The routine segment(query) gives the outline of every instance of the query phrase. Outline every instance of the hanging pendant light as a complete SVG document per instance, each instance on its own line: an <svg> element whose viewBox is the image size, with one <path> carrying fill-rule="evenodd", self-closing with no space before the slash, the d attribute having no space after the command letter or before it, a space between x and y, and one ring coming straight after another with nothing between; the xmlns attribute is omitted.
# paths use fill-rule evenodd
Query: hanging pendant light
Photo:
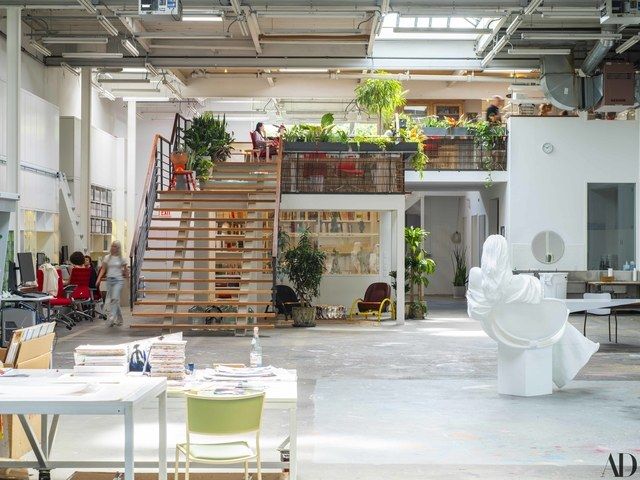
<svg viewBox="0 0 640 480"><path fill-rule="evenodd" d="M451 236L451 239L452 243L456 244L460 244L462 239L461 236L460 232L456 230Z"/></svg>

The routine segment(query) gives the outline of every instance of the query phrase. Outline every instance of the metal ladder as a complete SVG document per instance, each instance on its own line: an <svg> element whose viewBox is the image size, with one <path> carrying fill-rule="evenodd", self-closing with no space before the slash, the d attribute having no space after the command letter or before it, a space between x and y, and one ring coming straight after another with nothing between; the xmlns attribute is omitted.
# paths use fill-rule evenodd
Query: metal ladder
<svg viewBox="0 0 640 480"><path fill-rule="evenodd" d="M76 210L76 208L71 190L70 190L68 181L65 173L59 171L57 175L59 187L63 197L66 208L72 227L75 239L81 247L82 250L86 252L88 247L85 240L85 236L80 229L80 217Z"/></svg>

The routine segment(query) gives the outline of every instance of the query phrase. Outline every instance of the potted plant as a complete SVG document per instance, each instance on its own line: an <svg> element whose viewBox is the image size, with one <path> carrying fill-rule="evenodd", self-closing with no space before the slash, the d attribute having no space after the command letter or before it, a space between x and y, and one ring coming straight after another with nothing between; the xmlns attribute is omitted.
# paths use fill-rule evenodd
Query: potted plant
<svg viewBox="0 0 640 480"><path fill-rule="evenodd" d="M294 307L292 311L293 325L300 327L311 327L315 326L316 309L312 305L312 300L319 295L319 288L325 268L326 254L318 249L313 243L308 230L303 230L297 245L289 248L284 252L283 271L289 279L301 303L301 307Z"/></svg>
<svg viewBox="0 0 640 480"><path fill-rule="evenodd" d="M464 298L466 293L466 288L468 281L468 276L466 258L466 248L458 245L455 245L452 255L452 260L454 269L453 288L453 298Z"/></svg>
<svg viewBox="0 0 640 480"><path fill-rule="evenodd" d="M357 106L370 114L378 116L378 127L377 131L378 135L382 135L383 131L383 122L384 118L393 115L398 108L404 106L406 102L405 91L400 81L390 78L369 78L358 84L355 90L356 102ZM384 71L378 74L384 76Z"/></svg>
<svg viewBox="0 0 640 480"><path fill-rule="evenodd" d="M429 159L425 152L425 143L427 139L426 135L424 134L420 125L410 121L405 129L400 130L400 135L404 141L401 143L408 146L413 145L414 154L410 157L410 165L413 170L419 173L421 179L423 176L423 172Z"/></svg>
<svg viewBox="0 0 640 480"><path fill-rule="evenodd" d="M283 136L284 142L284 150L288 152L327 151L332 151L336 152L348 150L347 142L348 138L347 133L337 127L334 122L334 117L332 113L327 113L321 117L320 125L305 124L295 125L288 130Z"/></svg>
<svg viewBox="0 0 640 480"><path fill-rule="evenodd" d="M436 116L427 116L423 121L423 133L428 136L446 136L449 132L449 125L446 120L440 119Z"/></svg>
<svg viewBox="0 0 640 480"><path fill-rule="evenodd" d="M409 296L406 310L408 318L424 318L428 310L427 304L424 299L424 289L428 286L429 282L428 276L435 272L436 266L434 260L429 257L426 251L423 247L423 242L430 233L419 227L407 227L405 230L405 242L406 246L405 265L405 280L408 284L408 290Z"/></svg>
<svg viewBox="0 0 640 480"><path fill-rule="evenodd" d="M195 171L197 178L202 182L206 182L210 176L214 162L226 161L230 157L232 148L232 144L235 140L232 134L227 131L227 124L225 116L221 117L216 117L210 112L206 112L201 115L193 118L191 125L185 132L185 143L189 150L189 168Z"/></svg>
<svg viewBox="0 0 640 480"><path fill-rule="evenodd" d="M187 152L183 149L179 149L174 150L170 155L170 160L175 171L184 171L186 168L189 160L189 156Z"/></svg>
<svg viewBox="0 0 640 480"><path fill-rule="evenodd" d="M451 119L451 123L450 134L454 136L469 136L469 131L468 126L470 123L463 114L459 119Z"/></svg>
<svg viewBox="0 0 640 480"><path fill-rule="evenodd" d="M485 187L490 187L492 184L491 172L496 170L500 167L497 156L495 154L495 150L506 148L504 141L506 130L503 124L484 121L477 121L468 125L469 132L474 136L475 154L479 156L484 170L488 172L485 182Z"/></svg>

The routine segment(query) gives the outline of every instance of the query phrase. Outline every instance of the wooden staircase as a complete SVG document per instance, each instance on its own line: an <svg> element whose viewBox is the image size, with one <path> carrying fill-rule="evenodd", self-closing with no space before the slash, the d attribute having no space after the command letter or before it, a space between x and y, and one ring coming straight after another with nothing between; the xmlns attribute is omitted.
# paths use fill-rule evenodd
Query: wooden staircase
<svg viewBox="0 0 640 480"><path fill-rule="evenodd" d="M244 331L255 326L272 327L275 321L273 310L265 311L272 303L275 257L277 253L277 223L280 199L280 164L276 161L253 163L228 162L216 163L211 179L197 191L157 189L153 203L146 206L148 221L143 225L145 246L138 244L136 263L132 277L132 315L145 321L130 325L134 329L191 330L227 330Z"/></svg>

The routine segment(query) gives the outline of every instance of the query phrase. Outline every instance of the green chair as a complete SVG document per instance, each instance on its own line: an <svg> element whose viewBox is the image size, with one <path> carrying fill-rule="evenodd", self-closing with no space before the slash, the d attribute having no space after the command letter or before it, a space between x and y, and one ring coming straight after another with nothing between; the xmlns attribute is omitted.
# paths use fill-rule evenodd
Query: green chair
<svg viewBox="0 0 640 480"><path fill-rule="evenodd" d="M189 466L191 461L213 464L223 464L244 463L245 480L248 480L248 461L255 459L257 466L257 479L261 480L260 446L259 441L264 398L264 392L251 392L241 396L233 395L187 395L187 404L186 443L178 444L176 448L175 480L178 480L179 461L180 453L185 454L185 480L189 480ZM234 436L255 433L255 450L245 441L238 441L222 443L191 443L191 434L206 436Z"/></svg>

